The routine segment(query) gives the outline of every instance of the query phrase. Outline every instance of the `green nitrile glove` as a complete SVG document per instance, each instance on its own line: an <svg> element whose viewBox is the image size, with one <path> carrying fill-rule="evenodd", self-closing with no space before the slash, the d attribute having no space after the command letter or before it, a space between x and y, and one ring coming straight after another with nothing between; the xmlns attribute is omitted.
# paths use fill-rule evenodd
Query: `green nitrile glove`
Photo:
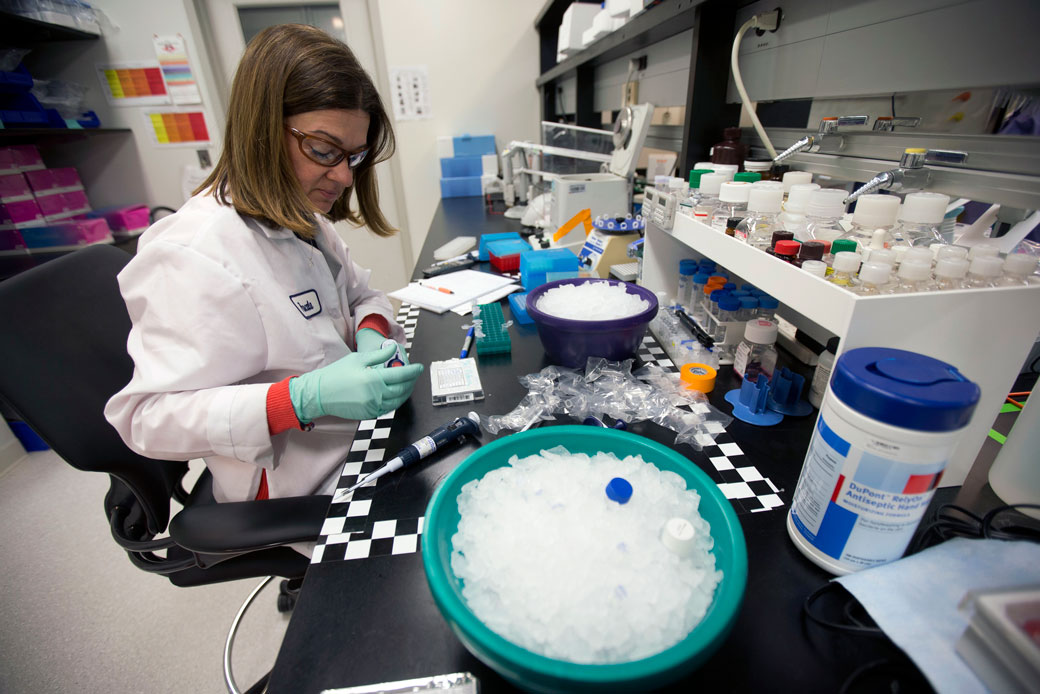
<svg viewBox="0 0 1040 694"><path fill-rule="evenodd" d="M382 349L382 344L387 338L377 331L369 328L363 328L356 333L357 352L363 352L376 351ZM401 358L405 365L410 364L403 346L401 344L400 351Z"/></svg>
<svg viewBox="0 0 1040 694"><path fill-rule="evenodd" d="M329 415L345 419L363 420L375 418L396 409L407 400L423 367L421 363L389 369L372 367L381 365L394 354L395 346L390 346L374 351L352 353L331 364L289 380L290 399L300 422L310 422L319 417Z"/></svg>

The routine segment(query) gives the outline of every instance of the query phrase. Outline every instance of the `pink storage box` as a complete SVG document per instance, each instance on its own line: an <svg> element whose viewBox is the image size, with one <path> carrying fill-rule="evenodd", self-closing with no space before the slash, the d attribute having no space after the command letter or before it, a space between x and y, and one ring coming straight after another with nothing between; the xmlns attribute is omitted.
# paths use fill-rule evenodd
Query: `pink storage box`
<svg viewBox="0 0 1040 694"><path fill-rule="evenodd" d="M22 236L27 247L31 249L41 249L57 247L83 245L112 240L111 232L106 221L102 219L84 219L21 230Z"/></svg>
<svg viewBox="0 0 1040 694"><path fill-rule="evenodd" d="M36 196L84 190L82 184L75 168L67 167L56 169L44 169L24 172L25 177Z"/></svg>
<svg viewBox="0 0 1040 694"><path fill-rule="evenodd" d="M24 228L34 226L41 226L45 221L44 216L36 200L25 200L13 202L0 202L0 228Z"/></svg>
<svg viewBox="0 0 1040 694"><path fill-rule="evenodd" d="M32 145L14 145L0 148L0 174L6 174L46 168L37 148Z"/></svg>
<svg viewBox="0 0 1040 694"><path fill-rule="evenodd" d="M87 217L97 217L105 219L113 233L117 235L136 235L144 231L150 224L150 217L148 207L143 205L107 208L90 212Z"/></svg>
<svg viewBox="0 0 1040 694"><path fill-rule="evenodd" d="M37 195L36 200L47 221L57 221L84 214L91 210L89 201L83 191L68 192L45 195Z"/></svg>
<svg viewBox="0 0 1040 694"><path fill-rule="evenodd" d="M33 195L32 191L23 173L8 174L0 175L0 202L14 202L28 200L32 199Z"/></svg>

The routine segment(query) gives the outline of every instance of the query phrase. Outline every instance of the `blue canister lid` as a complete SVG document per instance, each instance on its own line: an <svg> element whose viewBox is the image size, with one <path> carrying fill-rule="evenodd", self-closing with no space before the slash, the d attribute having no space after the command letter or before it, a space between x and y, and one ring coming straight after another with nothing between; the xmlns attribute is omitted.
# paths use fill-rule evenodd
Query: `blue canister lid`
<svg viewBox="0 0 1040 694"><path fill-rule="evenodd" d="M897 427L925 431L952 431L967 426L981 395L980 387L966 378L954 367L937 359L909 351L887 348L859 348L847 351L835 362L830 386L835 396L852 409L866 417Z"/></svg>
<svg viewBox="0 0 1040 694"><path fill-rule="evenodd" d="M778 306L778 300L773 297L766 294L763 294L758 297L759 306L766 309L776 309Z"/></svg>
<svg viewBox="0 0 1040 694"><path fill-rule="evenodd" d="M723 287L724 289L729 290L733 290L737 288L736 284L732 282L726 282Z"/></svg>
<svg viewBox="0 0 1040 694"><path fill-rule="evenodd" d="M608 498L620 504L624 504L629 501L633 493L633 489L630 483L623 478L615 477L608 484L605 491Z"/></svg>
<svg viewBox="0 0 1040 694"><path fill-rule="evenodd" d="M745 291L752 292L752 293L758 289L753 285L749 283L745 283L741 285L741 289Z"/></svg>
<svg viewBox="0 0 1040 694"><path fill-rule="evenodd" d="M727 290L721 289L714 289L709 296L709 300L717 303L723 296L728 294Z"/></svg>
<svg viewBox="0 0 1040 694"><path fill-rule="evenodd" d="M739 310L741 307L741 302L738 298L730 294L724 294L719 301L719 309L729 311Z"/></svg>
<svg viewBox="0 0 1040 694"><path fill-rule="evenodd" d="M747 296L745 297L740 297L740 303L742 308L757 308L759 304L757 297Z"/></svg>
<svg viewBox="0 0 1040 694"><path fill-rule="evenodd" d="M710 276L707 272L700 271L694 275L693 282L697 284L706 284Z"/></svg>
<svg viewBox="0 0 1040 694"><path fill-rule="evenodd" d="M699 267L706 268L712 270L716 268L717 264L712 259L704 258L699 261Z"/></svg>
<svg viewBox="0 0 1040 694"><path fill-rule="evenodd" d="M697 262L691 259L684 259L679 261L679 273L685 275L694 275L698 267Z"/></svg>

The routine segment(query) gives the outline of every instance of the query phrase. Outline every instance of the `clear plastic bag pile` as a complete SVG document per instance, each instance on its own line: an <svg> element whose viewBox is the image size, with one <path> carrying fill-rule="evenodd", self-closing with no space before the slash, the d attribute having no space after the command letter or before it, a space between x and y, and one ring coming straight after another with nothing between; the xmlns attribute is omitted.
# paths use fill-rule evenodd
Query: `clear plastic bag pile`
<svg viewBox="0 0 1040 694"><path fill-rule="evenodd" d="M520 377L520 381L529 392L512 411L507 414L481 417L481 424L492 436L506 430L523 431L544 421L552 421L560 414L582 421L588 417L608 417L628 423L650 420L676 433L675 444L687 444L698 450L715 434L722 432L733 419L709 404L705 394L685 388L678 375L654 365L646 365L632 373L632 359L619 362L593 357L588 359L584 372L551 365L536 373Z"/></svg>

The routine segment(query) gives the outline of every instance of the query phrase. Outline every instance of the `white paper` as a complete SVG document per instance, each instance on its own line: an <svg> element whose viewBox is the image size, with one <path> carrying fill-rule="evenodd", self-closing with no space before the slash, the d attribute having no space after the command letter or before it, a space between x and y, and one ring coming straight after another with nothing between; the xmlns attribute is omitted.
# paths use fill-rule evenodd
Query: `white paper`
<svg viewBox="0 0 1040 694"><path fill-rule="evenodd" d="M185 41L182 35L178 34L161 36L153 34L153 44L160 66L167 91L174 104L200 104L202 100L187 52Z"/></svg>
<svg viewBox="0 0 1040 694"><path fill-rule="evenodd" d="M441 275L410 283L408 286L387 294L392 298L421 307L436 313L443 313L465 303L469 303L494 291L515 283L512 278L468 269ZM445 293L440 289L449 289L453 293Z"/></svg>
<svg viewBox="0 0 1040 694"><path fill-rule="evenodd" d="M390 81L395 119L399 121L409 120L430 119L432 115L428 70L426 66L413 66L390 68Z"/></svg>

